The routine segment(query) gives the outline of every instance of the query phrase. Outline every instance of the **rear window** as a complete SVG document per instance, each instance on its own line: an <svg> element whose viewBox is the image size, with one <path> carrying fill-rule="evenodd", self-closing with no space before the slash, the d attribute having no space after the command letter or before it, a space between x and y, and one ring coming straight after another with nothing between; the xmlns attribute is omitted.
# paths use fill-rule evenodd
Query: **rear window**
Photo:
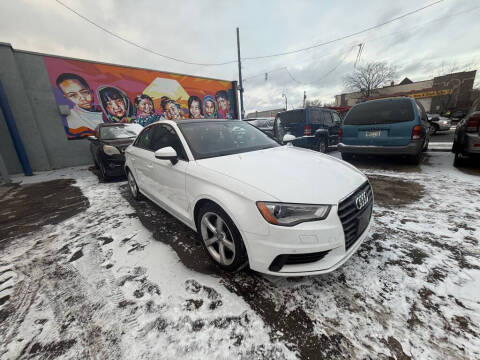
<svg viewBox="0 0 480 360"><path fill-rule="evenodd" d="M295 125L299 123L304 123L306 122L305 117L305 111L303 110L293 110L295 111L290 111L279 114L278 117L284 126L288 126Z"/></svg>
<svg viewBox="0 0 480 360"><path fill-rule="evenodd" d="M412 102L406 99L401 100L368 102L354 106L347 115L344 120L344 125L360 125L383 124L388 124L412 121L414 117Z"/></svg>

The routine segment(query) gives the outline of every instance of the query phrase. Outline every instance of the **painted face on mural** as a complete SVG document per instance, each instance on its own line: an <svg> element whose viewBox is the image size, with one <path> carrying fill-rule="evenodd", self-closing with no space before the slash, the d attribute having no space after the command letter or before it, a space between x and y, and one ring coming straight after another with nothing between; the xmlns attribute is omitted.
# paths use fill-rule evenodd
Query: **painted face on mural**
<svg viewBox="0 0 480 360"><path fill-rule="evenodd" d="M189 109L192 117L196 119L201 118L201 106L199 101L193 100L195 101L192 101Z"/></svg>
<svg viewBox="0 0 480 360"><path fill-rule="evenodd" d="M106 108L109 113L114 116L118 118L121 118L125 116L126 111L126 107L124 101L121 99L108 99Z"/></svg>
<svg viewBox="0 0 480 360"><path fill-rule="evenodd" d="M146 98L139 100L137 107L138 108L137 115L138 116L147 116L151 115L154 111L154 107L153 104L150 99Z"/></svg>
<svg viewBox="0 0 480 360"><path fill-rule="evenodd" d="M207 116L213 116L215 112L215 106L213 102L209 100L205 102L205 111Z"/></svg>
<svg viewBox="0 0 480 360"><path fill-rule="evenodd" d="M91 90L87 88L83 85L77 80L73 79L69 79L60 83L59 86L65 96L77 106L85 110L91 111L93 107L93 96Z"/></svg>
<svg viewBox="0 0 480 360"><path fill-rule="evenodd" d="M180 114L178 106L173 102L169 102L167 105L167 116L168 118L173 120L176 119L181 119Z"/></svg>
<svg viewBox="0 0 480 360"><path fill-rule="evenodd" d="M217 103L219 107L222 111L228 111L230 106L229 103L229 102L226 98L222 97L218 97L217 99Z"/></svg>

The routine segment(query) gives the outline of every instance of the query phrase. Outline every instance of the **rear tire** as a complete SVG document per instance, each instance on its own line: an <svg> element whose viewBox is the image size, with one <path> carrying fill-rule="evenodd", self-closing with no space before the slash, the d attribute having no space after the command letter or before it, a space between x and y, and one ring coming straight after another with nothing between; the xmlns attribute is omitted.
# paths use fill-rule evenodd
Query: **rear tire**
<svg viewBox="0 0 480 360"><path fill-rule="evenodd" d="M317 143L317 151L321 152L322 153L326 153L327 151L327 143L325 139L324 138L320 138Z"/></svg>
<svg viewBox="0 0 480 360"><path fill-rule="evenodd" d="M345 153L341 153L342 160L350 162L353 158L353 154Z"/></svg>
<svg viewBox="0 0 480 360"><path fill-rule="evenodd" d="M433 124L433 129L431 133L431 135L435 135L439 129L439 126L435 124Z"/></svg>
<svg viewBox="0 0 480 360"><path fill-rule="evenodd" d="M465 160L462 156L461 158L461 154L457 152L455 152L454 161L453 165L455 166L453 167L460 167L464 166L465 162Z"/></svg>
<svg viewBox="0 0 480 360"><path fill-rule="evenodd" d="M238 229L226 212L216 204L212 203L208 203L200 208L196 221L197 223L197 230L200 235L204 249L212 261L223 270L229 272L236 272L244 268L248 263L248 258L245 246L240 233Z"/></svg>
<svg viewBox="0 0 480 360"><path fill-rule="evenodd" d="M142 199L142 196L139 189L135 179L132 172L128 170L127 171L127 177L130 193L133 199L138 201Z"/></svg>
<svg viewBox="0 0 480 360"><path fill-rule="evenodd" d="M422 159L422 152L417 153L419 154L409 156L408 158L409 162L410 163L414 165L419 165Z"/></svg>

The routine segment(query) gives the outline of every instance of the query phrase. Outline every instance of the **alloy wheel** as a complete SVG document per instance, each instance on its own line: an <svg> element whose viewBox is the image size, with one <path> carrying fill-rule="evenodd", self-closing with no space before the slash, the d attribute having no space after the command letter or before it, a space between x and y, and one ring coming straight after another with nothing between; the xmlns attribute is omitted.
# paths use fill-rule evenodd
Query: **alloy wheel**
<svg viewBox="0 0 480 360"><path fill-rule="evenodd" d="M201 217L200 226L202 239L209 253L215 261L223 265L229 265L233 263L235 259L235 244L230 229L224 220L217 214L213 212L207 212Z"/></svg>

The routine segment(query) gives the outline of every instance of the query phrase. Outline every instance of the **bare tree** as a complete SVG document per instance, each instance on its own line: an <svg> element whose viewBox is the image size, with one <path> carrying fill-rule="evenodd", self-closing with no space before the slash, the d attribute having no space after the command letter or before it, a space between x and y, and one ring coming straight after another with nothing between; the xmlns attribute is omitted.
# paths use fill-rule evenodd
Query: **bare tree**
<svg viewBox="0 0 480 360"><path fill-rule="evenodd" d="M353 73L344 78L344 85L351 90L360 92L364 98L369 98L375 91L375 89L392 81L396 75L396 71L395 67L391 66L384 62L373 62L363 66L357 67Z"/></svg>

